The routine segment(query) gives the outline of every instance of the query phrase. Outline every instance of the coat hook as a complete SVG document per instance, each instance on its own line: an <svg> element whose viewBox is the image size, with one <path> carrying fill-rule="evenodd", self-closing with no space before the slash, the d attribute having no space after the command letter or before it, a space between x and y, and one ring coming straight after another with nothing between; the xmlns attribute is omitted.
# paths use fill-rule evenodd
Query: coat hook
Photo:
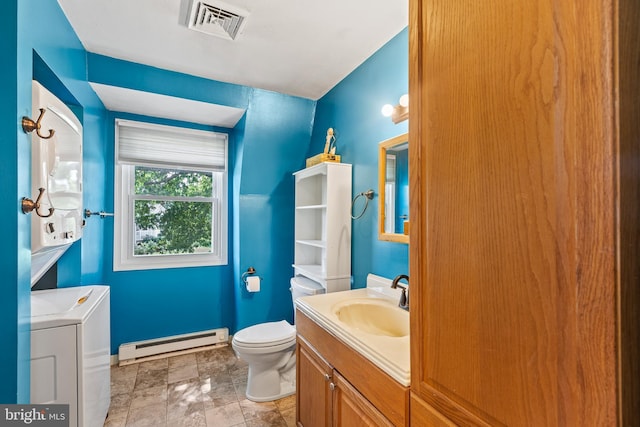
<svg viewBox="0 0 640 427"><path fill-rule="evenodd" d="M49 136L43 136L40 132L41 126L41 122L46 109L40 108L40 114L38 118L35 122L30 118L25 116L22 117L22 127L24 132L27 133L33 132L35 130L38 136L43 139L49 139L53 137L55 133L55 130L49 129Z"/></svg>
<svg viewBox="0 0 640 427"><path fill-rule="evenodd" d="M49 208L49 213L46 215L44 215L39 212L40 206L40 202L45 191L45 188L39 188L39 194L35 202L31 199L24 197L21 204L22 212L25 214L29 213L35 210L37 215L43 218L47 218L53 215L55 208Z"/></svg>

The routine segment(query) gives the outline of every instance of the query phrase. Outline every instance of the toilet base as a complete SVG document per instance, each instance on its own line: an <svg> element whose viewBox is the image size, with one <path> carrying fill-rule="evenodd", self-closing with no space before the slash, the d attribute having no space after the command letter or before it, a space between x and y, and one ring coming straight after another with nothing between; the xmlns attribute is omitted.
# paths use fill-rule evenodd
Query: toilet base
<svg viewBox="0 0 640 427"><path fill-rule="evenodd" d="M278 369L264 369L264 366L253 366L249 363L249 370L247 384L246 395L247 399L256 402L265 402L277 400L291 395L296 392L296 360L295 353L289 353L286 364Z"/></svg>
<svg viewBox="0 0 640 427"><path fill-rule="evenodd" d="M296 390L295 382L294 384L285 384L281 385L281 393L274 396L261 397L257 397L253 396L247 391L246 398L251 401L258 402L266 402L273 401L295 394Z"/></svg>

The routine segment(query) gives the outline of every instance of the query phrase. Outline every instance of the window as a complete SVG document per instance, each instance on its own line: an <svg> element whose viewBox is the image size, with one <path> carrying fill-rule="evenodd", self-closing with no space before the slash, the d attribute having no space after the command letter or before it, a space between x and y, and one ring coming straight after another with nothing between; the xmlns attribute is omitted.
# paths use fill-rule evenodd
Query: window
<svg viewBox="0 0 640 427"><path fill-rule="evenodd" d="M199 266L222 265L227 264L227 134L201 131L122 120L116 120L116 164L114 242L114 271Z"/></svg>

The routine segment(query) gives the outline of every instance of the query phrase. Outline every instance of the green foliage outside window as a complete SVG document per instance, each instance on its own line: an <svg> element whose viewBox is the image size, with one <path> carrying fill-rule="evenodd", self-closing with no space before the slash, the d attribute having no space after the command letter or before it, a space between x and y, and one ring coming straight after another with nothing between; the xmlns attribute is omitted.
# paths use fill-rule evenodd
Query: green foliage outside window
<svg viewBox="0 0 640 427"><path fill-rule="evenodd" d="M159 168L135 167L135 195L134 207L136 234L135 255L157 255L211 252L212 248L213 188L214 181L211 172L191 171Z"/></svg>

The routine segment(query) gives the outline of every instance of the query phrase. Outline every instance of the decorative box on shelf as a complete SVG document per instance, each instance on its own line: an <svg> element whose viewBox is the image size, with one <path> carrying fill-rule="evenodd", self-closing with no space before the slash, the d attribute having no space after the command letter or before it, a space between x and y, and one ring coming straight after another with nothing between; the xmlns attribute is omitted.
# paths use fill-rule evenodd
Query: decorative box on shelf
<svg viewBox="0 0 640 427"><path fill-rule="evenodd" d="M310 167L323 162L331 162L340 163L341 159L340 155L325 153L321 153L306 159L306 167Z"/></svg>

